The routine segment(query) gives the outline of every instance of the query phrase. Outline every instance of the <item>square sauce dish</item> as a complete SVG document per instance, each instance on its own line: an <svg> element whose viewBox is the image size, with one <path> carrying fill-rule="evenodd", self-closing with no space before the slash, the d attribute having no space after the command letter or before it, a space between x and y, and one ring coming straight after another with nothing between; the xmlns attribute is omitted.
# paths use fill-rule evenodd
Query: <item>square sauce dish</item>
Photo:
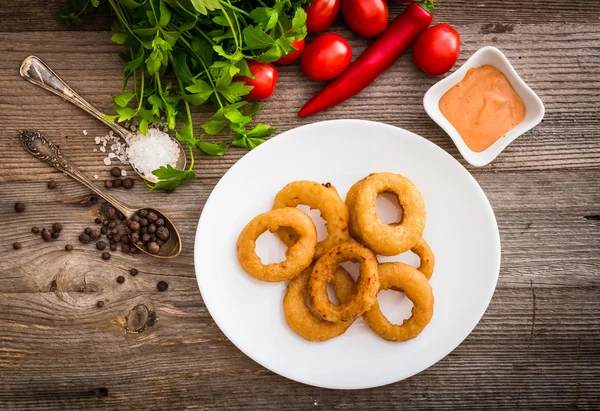
<svg viewBox="0 0 600 411"><path fill-rule="evenodd" d="M544 115L544 106L541 100L529 86L522 80L503 53L495 47L488 46L480 49L476 52L456 71L432 86L424 96L424 108L427 113L452 139L466 161L474 166L485 166L494 160L506 147L520 136L540 123ZM457 129L443 113L440 107L440 101L445 94L464 79L470 69L476 69L484 66L492 66L505 76L515 92L523 103L525 111L523 119L507 131L492 144L480 151L475 151L469 147ZM461 112L454 115L461 117Z"/></svg>

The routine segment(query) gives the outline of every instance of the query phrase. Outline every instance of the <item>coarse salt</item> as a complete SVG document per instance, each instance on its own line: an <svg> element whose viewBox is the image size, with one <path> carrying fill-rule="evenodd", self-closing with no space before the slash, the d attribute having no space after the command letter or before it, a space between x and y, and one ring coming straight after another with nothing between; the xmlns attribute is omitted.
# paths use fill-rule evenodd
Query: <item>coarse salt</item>
<svg viewBox="0 0 600 411"><path fill-rule="evenodd" d="M104 164L107 165L111 165L111 159L109 157L105 157L104 160Z"/></svg>
<svg viewBox="0 0 600 411"><path fill-rule="evenodd" d="M86 136L88 135L87 129L86 131L84 128L83 133L83 135Z"/></svg>
<svg viewBox="0 0 600 411"><path fill-rule="evenodd" d="M176 168L180 153L179 145L165 133L156 128L150 128L145 136L139 132L128 141L129 146L126 152L130 163L134 164L138 172L147 177L154 178L152 171L168 164Z"/></svg>

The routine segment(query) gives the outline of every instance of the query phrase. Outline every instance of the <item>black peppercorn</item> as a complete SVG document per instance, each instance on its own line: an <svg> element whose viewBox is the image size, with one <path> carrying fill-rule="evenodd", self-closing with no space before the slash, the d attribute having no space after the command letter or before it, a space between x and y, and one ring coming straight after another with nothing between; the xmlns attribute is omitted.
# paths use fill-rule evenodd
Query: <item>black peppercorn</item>
<svg viewBox="0 0 600 411"><path fill-rule="evenodd" d="M123 284L125 281L125 280L124 276L118 276L116 280L119 284Z"/></svg>
<svg viewBox="0 0 600 411"><path fill-rule="evenodd" d="M121 169L118 167L112 167L110 171L111 176L116 177L120 177L121 175Z"/></svg>
<svg viewBox="0 0 600 411"><path fill-rule="evenodd" d="M109 179L110 180L105 180L104 183L104 187L109 189L113 187L113 181Z"/></svg>
<svg viewBox="0 0 600 411"><path fill-rule="evenodd" d="M142 234L142 235L147 233L148 231L147 227L142 227L140 230L140 234Z"/></svg>
<svg viewBox="0 0 600 411"><path fill-rule="evenodd" d="M121 242L121 236L119 234L115 234L113 237L113 241L117 243Z"/></svg>
<svg viewBox="0 0 600 411"><path fill-rule="evenodd" d="M106 226L102 226L100 230L101 234L107 234L108 230Z"/></svg>
<svg viewBox="0 0 600 411"><path fill-rule="evenodd" d="M49 230L45 228L41 230L41 236L44 241L50 241L51 237L51 234Z"/></svg>
<svg viewBox="0 0 600 411"><path fill-rule="evenodd" d="M90 241L90 236L87 234L85 233L81 233L79 237L79 241L84 244L88 244Z"/></svg>
<svg viewBox="0 0 600 411"><path fill-rule="evenodd" d="M94 220L96 224L100 224L102 223L102 219L98 217L96 218L94 219L96 220Z"/></svg>
<svg viewBox="0 0 600 411"><path fill-rule="evenodd" d="M123 180L119 179L115 179L113 183L113 187L116 188L121 188L122 186L122 184Z"/></svg>
<svg viewBox="0 0 600 411"><path fill-rule="evenodd" d="M108 226L110 222L109 221L108 219L104 219L102 222L102 223L104 226Z"/></svg>
<svg viewBox="0 0 600 411"><path fill-rule="evenodd" d="M135 232L133 232L130 236L130 241L134 243L136 243L138 242L140 237L139 233Z"/></svg>
<svg viewBox="0 0 600 411"><path fill-rule="evenodd" d="M100 238L101 233L100 230L94 229L93 229L90 234L91 238L95 239L96 241L99 237Z"/></svg>
<svg viewBox="0 0 600 411"><path fill-rule="evenodd" d="M18 250L22 248L22 244L19 242L15 242L13 244L12 243L13 249Z"/></svg>
<svg viewBox="0 0 600 411"><path fill-rule="evenodd" d="M110 220L114 219L115 218L117 214L117 210L113 207L111 206L107 206L106 209L105 213L107 218Z"/></svg>
<svg viewBox="0 0 600 411"><path fill-rule="evenodd" d="M155 225L158 227L162 226L166 223L165 222L163 218L159 218L155 221Z"/></svg>
<svg viewBox="0 0 600 411"><path fill-rule="evenodd" d="M141 219L142 218L138 215L136 214L132 217L132 221L137 222L139 222Z"/></svg>
<svg viewBox="0 0 600 411"><path fill-rule="evenodd" d="M151 211L150 213L149 211L147 218L149 222L153 222L157 220L158 219L158 215L155 212Z"/></svg>
<svg viewBox="0 0 600 411"><path fill-rule="evenodd" d="M128 253L130 250L130 246L127 244L123 244L121 247L121 252L126 253Z"/></svg>
<svg viewBox="0 0 600 411"><path fill-rule="evenodd" d="M124 179L122 183L123 188L128 189L129 189L133 188L134 184L134 180L132 178L128 177Z"/></svg>
<svg viewBox="0 0 600 411"><path fill-rule="evenodd" d="M56 181L49 181L47 184L48 189L54 189L58 186L57 185Z"/></svg>
<svg viewBox="0 0 600 411"><path fill-rule="evenodd" d="M138 213L140 217L144 218L148 216L148 210L146 209L140 209Z"/></svg>
<svg viewBox="0 0 600 411"><path fill-rule="evenodd" d="M108 227L112 229L116 227L117 223L115 221L111 221L108 226Z"/></svg>
<svg viewBox="0 0 600 411"><path fill-rule="evenodd" d="M54 230L51 234L51 238L55 239L59 238L60 233L55 231Z"/></svg>
<svg viewBox="0 0 600 411"><path fill-rule="evenodd" d="M102 308L104 306L104 302L102 301L98 301L96 305L97 305L98 308Z"/></svg>
<svg viewBox="0 0 600 411"><path fill-rule="evenodd" d="M147 227L149 223L148 221L149 220L145 218L141 218L139 222L139 225L142 227Z"/></svg>
<svg viewBox="0 0 600 411"><path fill-rule="evenodd" d="M84 233L89 235L90 233L91 235L91 231L92 231L90 227L86 227L84 230Z"/></svg>
<svg viewBox="0 0 600 411"><path fill-rule="evenodd" d="M155 224L150 224L148 227L148 233L152 234L155 233L157 228Z"/></svg>
<svg viewBox="0 0 600 411"><path fill-rule="evenodd" d="M112 241L113 237L113 234L111 233L107 234L106 237L107 239Z"/></svg>
<svg viewBox="0 0 600 411"><path fill-rule="evenodd" d="M130 253L133 254L137 254L141 251L136 247L134 246L132 247L131 248Z"/></svg>
<svg viewBox="0 0 600 411"><path fill-rule="evenodd" d="M140 230L140 226L139 222L133 221L132 220L129 224L129 228L135 232Z"/></svg>
<svg viewBox="0 0 600 411"><path fill-rule="evenodd" d="M52 230L55 232L59 232L62 231L62 224L60 223L54 223L52 226Z"/></svg>
<svg viewBox="0 0 600 411"><path fill-rule="evenodd" d="M121 242L125 244L129 244L130 239L128 235L122 235L121 238Z"/></svg>
<svg viewBox="0 0 600 411"><path fill-rule="evenodd" d="M164 243L164 241L160 239L156 239L155 243L156 242L159 246L162 246Z"/></svg>
<svg viewBox="0 0 600 411"><path fill-rule="evenodd" d="M32 227L31 231L33 232L31 233L38 234L40 232L39 228L35 226L33 227Z"/></svg>
<svg viewBox="0 0 600 411"><path fill-rule="evenodd" d="M156 232L156 236L160 239L164 241L168 240L169 236L170 238L170 233L168 228L164 226L162 226L158 228Z"/></svg>
<svg viewBox="0 0 600 411"><path fill-rule="evenodd" d="M113 235L117 235L119 232L118 228L112 228L111 232Z"/></svg>
<svg viewBox="0 0 600 411"><path fill-rule="evenodd" d="M105 241L98 241L96 244L96 248L99 250L103 250L105 249L107 244L106 243Z"/></svg>
<svg viewBox="0 0 600 411"><path fill-rule="evenodd" d="M164 281L159 281L157 284L157 289L162 292L167 290L168 286L168 283Z"/></svg>
<svg viewBox="0 0 600 411"><path fill-rule="evenodd" d="M149 234L149 241L154 242L158 239L157 238L155 234Z"/></svg>
<svg viewBox="0 0 600 411"><path fill-rule="evenodd" d="M141 236L141 239L142 243L148 243L150 240L150 235L146 233Z"/></svg>
<svg viewBox="0 0 600 411"><path fill-rule="evenodd" d="M109 252L106 252L102 253L102 259L107 260L108 260L112 257L111 256Z"/></svg>
<svg viewBox="0 0 600 411"><path fill-rule="evenodd" d="M125 218L124 214L122 212L118 211L117 216L119 220L124 220Z"/></svg>
<svg viewBox="0 0 600 411"><path fill-rule="evenodd" d="M134 268L133 268L131 269L130 270L130 275L135 276L138 274L138 270Z"/></svg>
<svg viewBox="0 0 600 411"><path fill-rule="evenodd" d="M21 213L19 212L23 212L25 209L25 204L21 202L16 202L14 206L15 211Z"/></svg>
<svg viewBox="0 0 600 411"><path fill-rule="evenodd" d="M116 244L112 243L111 243L109 247L111 251L116 251L117 249Z"/></svg>
<svg viewBox="0 0 600 411"><path fill-rule="evenodd" d="M66 246L65 244L65 250L67 251L71 251L73 250L73 246L71 244L67 244Z"/></svg>
<svg viewBox="0 0 600 411"><path fill-rule="evenodd" d="M150 242L149 244L148 242L147 249L148 253L153 254L159 253L160 247L156 242Z"/></svg>

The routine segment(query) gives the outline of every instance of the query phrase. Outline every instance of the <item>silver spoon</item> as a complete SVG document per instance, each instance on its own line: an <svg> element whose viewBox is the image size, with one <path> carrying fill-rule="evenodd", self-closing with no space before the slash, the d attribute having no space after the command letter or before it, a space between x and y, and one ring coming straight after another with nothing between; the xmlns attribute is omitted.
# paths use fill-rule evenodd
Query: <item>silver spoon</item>
<svg viewBox="0 0 600 411"><path fill-rule="evenodd" d="M83 184L88 188L104 199L119 211L125 215L126 219L130 220L139 209L132 208L119 201L98 187L86 176L76 168L74 164L64 157L58 147L44 136L35 131L28 130L21 132L21 141L26 151L43 161L49 164ZM159 217L164 219L165 225L169 230L170 235L168 239L160 248L159 252L155 254L148 253L141 244L134 243L134 246L143 252L149 255L160 258L173 258L180 254L182 247L182 243L180 235L173 222L162 211L152 208L144 208L150 211L154 211Z"/></svg>
<svg viewBox="0 0 600 411"><path fill-rule="evenodd" d="M20 67L20 75L26 80L38 86L59 96L90 114L102 122L118 134L127 141L135 135L115 122L105 119L102 113L79 95L71 88L51 69L37 56L30 56L24 59ZM178 140L168 136L177 143L180 152L176 168L181 169L185 169L186 165L186 152ZM146 176L139 172L134 164L130 164L133 168L143 179L151 183L155 183L159 180L153 176Z"/></svg>

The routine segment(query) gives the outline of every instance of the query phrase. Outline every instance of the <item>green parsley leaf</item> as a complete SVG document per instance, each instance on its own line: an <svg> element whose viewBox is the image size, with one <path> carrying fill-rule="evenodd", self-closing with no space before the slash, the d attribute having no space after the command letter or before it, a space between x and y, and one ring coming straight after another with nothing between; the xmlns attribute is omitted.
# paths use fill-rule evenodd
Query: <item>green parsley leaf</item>
<svg viewBox="0 0 600 411"><path fill-rule="evenodd" d="M227 150L226 144L222 143L214 143L199 141L195 144L198 148L209 155L220 156L224 155Z"/></svg>
<svg viewBox="0 0 600 411"><path fill-rule="evenodd" d="M200 13L204 15L208 15L208 10L214 11L213 10L221 9L221 6L218 0L190 0L191 3L194 8Z"/></svg>
<svg viewBox="0 0 600 411"><path fill-rule="evenodd" d="M234 138L231 144L234 146L242 148L253 149L259 145L265 142L266 140L259 138L250 138L241 134L237 134Z"/></svg>
<svg viewBox="0 0 600 411"><path fill-rule="evenodd" d="M139 123L139 131L144 135L146 135L148 133L148 129L149 123L148 125L148 120L144 119L142 119Z"/></svg>
<svg viewBox="0 0 600 411"><path fill-rule="evenodd" d="M142 4L143 3L139 3L133 0L116 0L117 2L126 7L130 9L136 9L136 8L141 6Z"/></svg>
<svg viewBox="0 0 600 411"><path fill-rule="evenodd" d="M131 101L135 94L131 93L123 93L121 94L113 97L114 103L119 106L122 107L126 107L130 101Z"/></svg>
<svg viewBox="0 0 600 411"><path fill-rule="evenodd" d="M276 130L276 128L274 128L266 124L260 123L258 123L253 129L246 134L246 136L251 137L255 137L260 138L269 136L273 134Z"/></svg>
<svg viewBox="0 0 600 411"><path fill-rule="evenodd" d="M217 90L225 99L231 103L239 101L241 97L247 94L252 90L253 86L248 86L243 82L238 81L234 81L227 85L217 85Z"/></svg>
<svg viewBox="0 0 600 411"><path fill-rule="evenodd" d="M119 44L119 45L124 44L127 39L128 35L126 33L116 32L112 34L111 39L114 43Z"/></svg>
<svg viewBox="0 0 600 411"><path fill-rule="evenodd" d="M279 12L277 9L266 7L258 7L250 12L250 16L263 30L267 31L273 29L276 25L278 21L279 17Z"/></svg>
<svg viewBox="0 0 600 411"><path fill-rule="evenodd" d="M257 49L261 49L275 45L275 40L267 34L258 26L246 26L243 30L243 34L246 45L245 49L250 50Z"/></svg>
<svg viewBox="0 0 600 411"><path fill-rule="evenodd" d="M163 0L159 0L159 12L160 18L159 16L158 26L161 27L165 27L170 22L171 18L171 13L165 4Z"/></svg>

